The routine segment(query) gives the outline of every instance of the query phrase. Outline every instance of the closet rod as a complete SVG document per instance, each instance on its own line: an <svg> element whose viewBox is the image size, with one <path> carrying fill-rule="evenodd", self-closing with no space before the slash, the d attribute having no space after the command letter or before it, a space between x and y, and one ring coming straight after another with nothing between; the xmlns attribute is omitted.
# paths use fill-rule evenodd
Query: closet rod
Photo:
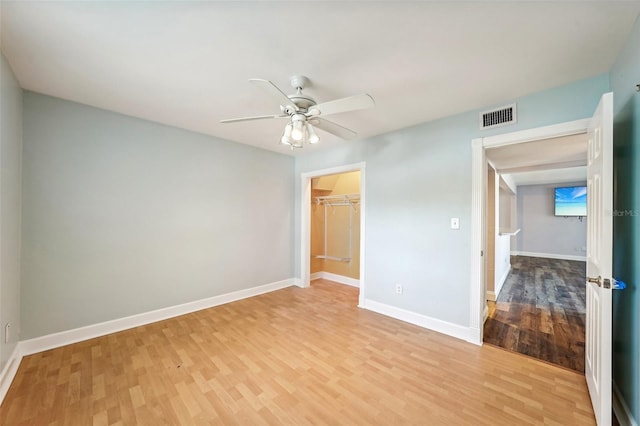
<svg viewBox="0 0 640 426"><path fill-rule="evenodd" d="M336 195L320 196L314 197L316 204L338 205L359 204L360 200L360 194L345 194L343 195ZM341 202L343 204L337 204Z"/></svg>
<svg viewBox="0 0 640 426"><path fill-rule="evenodd" d="M322 203L322 205L335 206L349 206L358 205L360 204L359 201L355 201L351 202L338 202L336 203L332 202L328 202Z"/></svg>

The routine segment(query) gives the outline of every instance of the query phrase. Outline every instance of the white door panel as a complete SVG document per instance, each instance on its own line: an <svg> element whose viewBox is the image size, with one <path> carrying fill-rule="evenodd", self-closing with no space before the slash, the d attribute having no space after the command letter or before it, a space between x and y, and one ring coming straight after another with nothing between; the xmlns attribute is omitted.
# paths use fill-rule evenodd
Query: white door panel
<svg viewBox="0 0 640 426"><path fill-rule="evenodd" d="M612 265L612 213L613 201L612 186L613 166L612 162L613 148L613 93L608 93L603 95L596 111L589 124L589 135L587 177L587 234L586 331L585 374L594 411L598 425L611 425L611 365L612 305L611 301Z"/></svg>

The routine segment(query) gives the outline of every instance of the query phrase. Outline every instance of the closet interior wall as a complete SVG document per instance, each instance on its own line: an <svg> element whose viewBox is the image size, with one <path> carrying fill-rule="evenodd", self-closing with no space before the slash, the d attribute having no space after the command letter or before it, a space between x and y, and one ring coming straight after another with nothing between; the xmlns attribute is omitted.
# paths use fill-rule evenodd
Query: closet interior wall
<svg viewBox="0 0 640 426"><path fill-rule="evenodd" d="M311 203L311 246L310 273L326 272L359 280L360 264L360 205L359 201L360 189L360 171L319 177L312 180Z"/></svg>

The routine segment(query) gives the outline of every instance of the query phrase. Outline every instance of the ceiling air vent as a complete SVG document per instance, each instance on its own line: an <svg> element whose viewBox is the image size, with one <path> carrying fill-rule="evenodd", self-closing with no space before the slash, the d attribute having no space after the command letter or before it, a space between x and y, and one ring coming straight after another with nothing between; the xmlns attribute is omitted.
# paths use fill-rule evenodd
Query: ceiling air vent
<svg viewBox="0 0 640 426"><path fill-rule="evenodd" d="M516 104L512 104L496 109L487 111L480 113L480 128L483 129L492 128L506 125L516 123Z"/></svg>

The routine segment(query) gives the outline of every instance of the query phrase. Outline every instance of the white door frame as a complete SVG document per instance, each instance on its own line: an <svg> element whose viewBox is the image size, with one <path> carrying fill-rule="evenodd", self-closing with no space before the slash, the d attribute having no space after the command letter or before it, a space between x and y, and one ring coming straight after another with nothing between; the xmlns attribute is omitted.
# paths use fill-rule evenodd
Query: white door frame
<svg viewBox="0 0 640 426"><path fill-rule="evenodd" d="M472 235L471 250L470 309L470 341L478 345L482 345L484 314L486 303L485 260L484 253L486 249L486 225L485 220L486 212L487 170L486 149L576 134L587 133L589 118L574 121L481 138L472 139L472 194L471 231Z"/></svg>
<svg viewBox="0 0 640 426"><path fill-rule="evenodd" d="M301 191L300 195L301 227L300 266L301 287L306 287L310 286L310 242L311 228L310 217L311 195L311 180L318 177L356 171L360 171L360 243L359 248L360 252L359 291L359 307L364 306L365 294L365 276L364 272L365 256L365 162L361 162L352 164L308 172L301 173Z"/></svg>

